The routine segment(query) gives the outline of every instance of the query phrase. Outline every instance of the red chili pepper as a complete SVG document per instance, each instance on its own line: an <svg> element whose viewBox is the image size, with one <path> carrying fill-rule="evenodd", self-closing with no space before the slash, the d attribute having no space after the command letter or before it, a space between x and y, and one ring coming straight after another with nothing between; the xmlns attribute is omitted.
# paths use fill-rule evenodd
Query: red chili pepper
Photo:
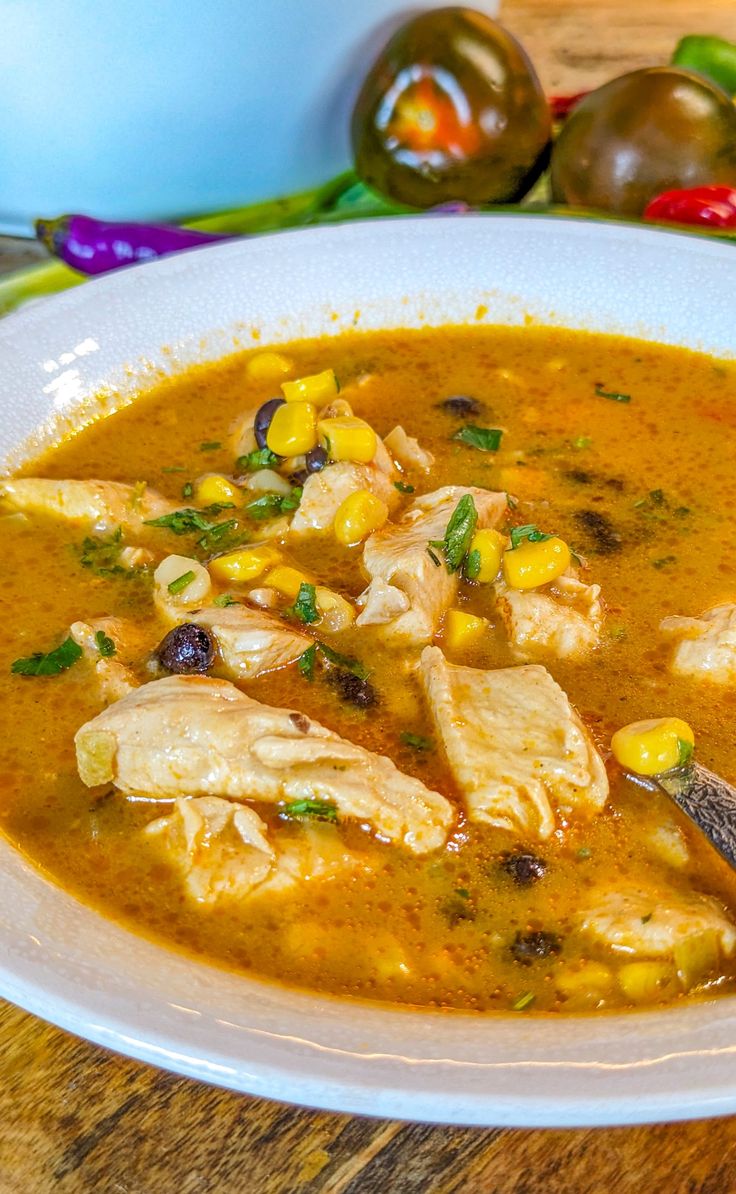
<svg viewBox="0 0 736 1194"><path fill-rule="evenodd" d="M562 121L566 119L575 105L582 99L590 93L587 91L583 91L572 95L562 96L553 96L549 97L549 103L553 121Z"/></svg>
<svg viewBox="0 0 736 1194"><path fill-rule="evenodd" d="M736 189L727 185L708 185L690 189L668 191L651 200L644 211L644 219L682 224L727 228L736 228Z"/></svg>

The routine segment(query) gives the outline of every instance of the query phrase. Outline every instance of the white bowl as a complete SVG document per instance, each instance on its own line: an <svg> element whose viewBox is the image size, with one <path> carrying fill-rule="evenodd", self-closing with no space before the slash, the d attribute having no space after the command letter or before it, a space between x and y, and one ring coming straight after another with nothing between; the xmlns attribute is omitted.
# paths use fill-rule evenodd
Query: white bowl
<svg viewBox="0 0 736 1194"><path fill-rule="evenodd" d="M667 1011L582 1018L536 1018L421 1012L315 996L193 962L117 927L54 886L4 841L0 841L0 994L48 1020L113 1049L188 1075L250 1093L331 1109L402 1118L470 1124L563 1126L686 1118L736 1112L736 1000L724 999ZM450 322L521 324L527 320L631 335L733 355L736 248L657 230L537 217L424 217L310 230L208 248L106 277L8 318L0 326L0 367L4 391L0 451L17 460L21 445L89 415L99 389L107 388L109 406L127 399L152 371L215 357L235 347L359 328L434 325Z"/></svg>

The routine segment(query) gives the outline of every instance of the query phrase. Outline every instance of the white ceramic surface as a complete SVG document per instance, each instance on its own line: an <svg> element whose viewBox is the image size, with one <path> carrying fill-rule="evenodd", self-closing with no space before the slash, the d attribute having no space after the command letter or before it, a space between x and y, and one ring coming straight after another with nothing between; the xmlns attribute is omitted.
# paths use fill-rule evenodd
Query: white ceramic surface
<svg viewBox="0 0 736 1194"><path fill-rule="evenodd" d="M49 883L6 843L0 840L0 993L49 1020L119 1051L204 1080L283 1100L375 1115L475 1124L554 1125L621 1123L736 1112L736 1000L722 1000L669 1011L579 1019L544 1019L423 1013L311 996L194 963L117 928ZM633 334L734 355L733 296L736 285L735 247L665 232L540 217L426 217L310 230L206 249L123 271L10 317L0 324L0 372L3 382L0 452L15 460L19 443L44 426L90 413L90 397L104 385L114 406L156 369L217 356L236 345L282 341L298 335L454 321L520 324L529 316L542 322Z"/></svg>
<svg viewBox="0 0 736 1194"><path fill-rule="evenodd" d="M5 231L30 232L34 218L79 211L105 219L173 218L234 206L317 185L350 165L348 129L353 100L371 62L394 29L418 10L442 6L447 0L268 0L89 0L0 0L0 227ZM476 0L473 6L494 15L498 0Z"/></svg>

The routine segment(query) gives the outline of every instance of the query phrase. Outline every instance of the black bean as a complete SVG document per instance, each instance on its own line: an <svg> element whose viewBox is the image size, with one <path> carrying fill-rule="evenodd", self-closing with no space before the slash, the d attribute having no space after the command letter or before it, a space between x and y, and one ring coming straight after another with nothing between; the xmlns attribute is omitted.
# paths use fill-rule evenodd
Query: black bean
<svg viewBox="0 0 736 1194"><path fill-rule="evenodd" d="M264 403L258 410L255 416L254 423L254 432L257 445L261 449L267 447L266 436L276 410L285 403L285 399L279 397L271 399Z"/></svg>
<svg viewBox="0 0 736 1194"><path fill-rule="evenodd" d="M321 471L327 463L328 459L328 453L320 444L310 449L306 454L305 460L306 472L311 473Z"/></svg>
<svg viewBox="0 0 736 1194"><path fill-rule="evenodd" d="M622 546L621 538L608 517L596 510L585 509L575 512L574 517L576 523L585 533L589 538L592 549L599 554L610 555L620 551Z"/></svg>
<svg viewBox="0 0 736 1194"><path fill-rule="evenodd" d="M367 709L377 703L377 697L374 687L366 680L360 678L349 671L339 668L331 667L327 673L327 679L337 690L342 699L360 709Z"/></svg>
<svg viewBox="0 0 736 1194"><path fill-rule="evenodd" d="M450 414L463 418L474 416L480 414L483 409L483 404L476 399L466 395L454 395L442 400L437 404L438 408L443 410Z"/></svg>
<svg viewBox="0 0 736 1194"><path fill-rule="evenodd" d="M520 886L529 886L544 877L547 869L546 861L531 853L517 853L505 856L502 863L503 870Z"/></svg>
<svg viewBox="0 0 736 1194"><path fill-rule="evenodd" d="M200 674L208 671L214 661L215 645L212 637L206 629L193 623L185 623L174 628L165 637L157 649L156 655L160 663L167 671L177 674Z"/></svg>
<svg viewBox="0 0 736 1194"><path fill-rule="evenodd" d="M540 930L526 933L517 932L515 940L510 947L510 952L516 961L524 965L530 965L535 961L559 954L562 948L559 937L555 934L547 931Z"/></svg>

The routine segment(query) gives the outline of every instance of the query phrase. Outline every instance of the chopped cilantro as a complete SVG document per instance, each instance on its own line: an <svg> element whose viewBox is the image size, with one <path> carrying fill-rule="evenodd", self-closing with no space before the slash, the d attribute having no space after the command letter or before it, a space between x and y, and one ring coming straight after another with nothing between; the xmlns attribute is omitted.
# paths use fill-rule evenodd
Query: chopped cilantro
<svg viewBox="0 0 736 1194"><path fill-rule="evenodd" d="M631 400L631 395L616 391L608 391L604 389L602 383L597 383L595 387L595 392L596 396L611 400L620 403L629 403Z"/></svg>
<svg viewBox="0 0 736 1194"><path fill-rule="evenodd" d="M677 557L674 555L668 555L666 556L651 560L651 564L655 569L660 570L677 562Z"/></svg>
<svg viewBox="0 0 736 1194"><path fill-rule="evenodd" d="M307 798L288 803L280 810L283 815L291 819L312 819L337 823L337 810L333 805L326 802Z"/></svg>
<svg viewBox="0 0 736 1194"><path fill-rule="evenodd" d="M128 569L119 564L119 556L122 545L122 530L119 526L112 535L106 538L91 536L85 538L81 546L80 562L82 566L91 569L96 575L104 577L119 575L131 578L137 574L136 569Z"/></svg>
<svg viewBox="0 0 736 1194"><path fill-rule="evenodd" d="M686 766L692 759L694 748L693 744L684 739L678 738L677 742L678 748L678 766Z"/></svg>
<svg viewBox="0 0 736 1194"><path fill-rule="evenodd" d="M249 503L245 508L245 512L250 518L259 521L294 510L298 507L302 496L302 488L297 486L292 488L289 494L266 493L259 498Z"/></svg>
<svg viewBox="0 0 736 1194"><path fill-rule="evenodd" d="M452 440L460 442L484 452L494 452L498 450L503 434L501 429L484 428L471 424L466 424L451 436Z"/></svg>
<svg viewBox="0 0 736 1194"><path fill-rule="evenodd" d="M280 458L267 447L256 449L244 455L239 456L236 461L236 467L239 471L246 472L255 471L264 468L274 468L279 464Z"/></svg>
<svg viewBox="0 0 736 1194"><path fill-rule="evenodd" d="M194 492L194 487L192 481L186 481L182 487L182 497L186 499L191 498Z"/></svg>
<svg viewBox="0 0 736 1194"><path fill-rule="evenodd" d="M82 657L82 649L70 635L60 646L46 654L37 652L28 657L15 660L11 666L11 673L27 676L51 676L59 674L69 668Z"/></svg>
<svg viewBox="0 0 736 1194"><path fill-rule="evenodd" d="M520 546L524 541L535 542L541 542L554 537L546 533L541 532L535 524L529 524L516 527L510 529L511 548L514 549Z"/></svg>
<svg viewBox="0 0 736 1194"><path fill-rule="evenodd" d="M203 452L209 452L221 449L222 445L221 441L205 441L199 444L199 450Z"/></svg>
<svg viewBox="0 0 736 1194"><path fill-rule="evenodd" d="M572 442L572 447L576 450L583 450L589 448L593 442L592 437L586 436L577 436Z"/></svg>
<svg viewBox="0 0 736 1194"><path fill-rule="evenodd" d="M591 856L592 852L589 847L584 846L579 848L577 852L577 857L581 860L588 860Z"/></svg>
<svg viewBox="0 0 736 1194"><path fill-rule="evenodd" d="M229 594L225 593L218 596L213 600L213 605L221 608L225 608L241 604Z"/></svg>
<svg viewBox="0 0 736 1194"><path fill-rule="evenodd" d="M479 550L475 549L470 551L465 559L463 573L466 579L471 580L477 579L481 568L481 554Z"/></svg>
<svg viewBox="0 0 736 1194"><path fill-rule="evenodd" d="M161 472L166 474L186 471L184 466L166 466L161 468Z"/></svg>
<svg viewBox="0 0 736 1194"><path fill-rule="evenodd" d="M435 743L432 738L426 737L409 732L402 732L400 736L401 742L415 750L422 752L428 752L435 749Z"/></svg>
<svg viewBox="0 0 736 1194"><path fill-rule="evenodd" d="M223 550L235 546L238 537L235 533L241 530L237 521L230 519L218 524L212 524L197 541L198 546L205 552L211 552L214 548ZM234 535L234 540L230 538Z"/></svg>
<svg viewBox="0 0 736 1194"><path fill-rule="evenodd" d="M401 494L412 494L416 491L413 485L400 481L394 481L394 486Z"/></svg>
<svg viewBox="0 0 736 1194"><path fill-rule="evenodd" d="M191 508L183 508L151 520L146 520L144 525L167 529L178 536L199 531L210 531L217 525L206 518L204 512Z"/></svg>
<svg viewBox="0 0 736 1194"><path fill-rule="evenodd" d="M442 549L448 573L458 572L468 552L477 525L478 515L472 495L466 493L459 501L448 522L443 541L431 541L430 546Z"/></svg>
<svg viewBox="0 0 736 1194"><path fill-rule="evenodd" d="M535 1001L536 997L533 992L528 991L521 994L511 1005L511 1009L515 1011L524 1011L531 1007Z"/></svg>
<svg viewBox="0 0 736 1194"><path fill-rule="evenodd" d="M116 647L113 639L105 634L101 629L95 632L95 644L101 656L106 658L116 655Z"/></svg>
<svg viewBox="0 0 736 1194"><path fill-rule="evenodd" d="M319 614L316 604L316 590L314 585L306 582L301 582L295 603L285 612L292 614L305 624L311 624L319 621Z"/></svg>
<svg viewBox="0 0 736 1194"><path fill-rule="evenodd" d="M191 582L195 579L195 572L192 570L188 570L177 578L171 581L167 586L169 594L177 595L187 588Z"/></svg>
<svg viewBox="0 0 736 1194"><path fill-rule="evenodd" d="M297 665L300 673L310 682L313 681L317 647L314 643L303 652L303 654L297 658Z"/></svg>
<svg viewBox="0 0 736 1194"><path fill-rule="evenodd" d="M346 656L334 650L324 643L318 641L317 647L328 663L341 668L362 680L368 679L369 671L362 662L355 658Z"/></svg>

